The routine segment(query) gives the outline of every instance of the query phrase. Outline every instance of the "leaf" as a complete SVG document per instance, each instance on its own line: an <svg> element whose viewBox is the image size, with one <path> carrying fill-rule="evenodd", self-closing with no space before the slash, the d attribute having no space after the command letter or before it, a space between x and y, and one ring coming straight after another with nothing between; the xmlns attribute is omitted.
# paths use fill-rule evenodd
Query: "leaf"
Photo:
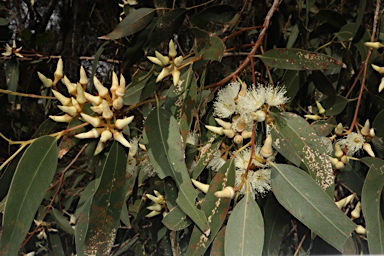
<svg viewBox="0 0 384 256"><path fill-rule="evenodd" d="M291 215L280 205L273 194L271 194L266 203L264 210L265 237L264 242L264 246L263 255L278 255L281 246L283 241L284 235L286 231L289 226L289 220L291 219Z"/></svg>
<svg viewBox="0 0 384 256"><path fill-rule="evenodd" d="M50 185L55 174L58 160L57 156L58 152L55 138L48 136L43 136L33 142L27 149L21 158L16 170L10 187L3 217L3 223L2 236L0 242L0 255L17 255L19 248L23 241L30 227L36 212L40 205Z"/></svg>
<svg viewBox="0 0 384 256"><path fill-rule="evenodd" d="M339 60L320 53L306 51L299 49L295 49L277 48L268 51L261 55L254 56L261 59L264 63L264 64L274 68L286 69L291 70L320 70L334 68L346 68L346 65Z"/></svg>
<svg viewBox="0 0 384 256"><path fill-rule="evenodd" d="M381 128L384 127L384 109L377 114L372 124L372 128L376 129L375 130L376 136L380 137L384 137L384 129Z"/></svg>
<svg viewBox="0 0 384 256"><path fill-rule="evenodd" d="M192 32L195 36L195 41L193 49L195 53L196 57L201 57L205 60L214 60L221 61L223 55L225 50L225 46L221 39L219 37L210 35L210 34L203 30L196 28L192 28L191 30Z"/></svg>
<svg viewBox="0 0 384 256"><path fill-rule="evenodd" d="M312 81L317 89L324 94L328 96L336 96L336 91L332 84L324 74L323 72L314 70L308 79Z"/></svg>
<svg viewBox="0 0 384 256"><path fill-rule="evenodd" d="M168 92L165 103L165 109L171 113L176 119L178 123L180 130L181 134L183 137L184 146L186 143L186 139L189 133L192 121L195 103L197 95L197 84L195 76L191 67L187 71L181 75L179 83L175 87L173 83Z"/></svg>
<svg viewBox="0 0 384 256"><path fill-rule="evenodd" d="M226 227L224 226L218 233L214 240L212 244L212 247L210 252L210 256L220 256L225 255L224 246L225 235Z"/></svg>
<svg viewBox="0 0 384 256"><path fill-rule="evenodd" d="M50 212L56 223L58 227L67 233L71 235L74 235L74 230L67 219L60 211L53 207L52 207Z"/></svg>
<svg viewBox="0 0 384 256"><path fill-rule="evenodd" d="M203 232L209 231L209 226L206 218L203 212L195 207L196 194L192 185L184 160L184 150L177 121L170 113L158 107L155 107L148 116L144 126L144 137L147 142L148 140L147 149L151 163L162 180L167 176L173 177L179 189L177 201L178 206L188 215Z"/></svg>
<svg viewBox="0 0 384 256"><path fill-rule="evenodd" d="M175 231L179 231L184 229L191 225L192 223L191 219L187 217L185 212L178 206L173 207L175 208L170 209L169 213L163 218L162 223L170 230Z"/></svg>
<svg viewBox="0 0 384 256"><path fill-rule="evenodd" d="M132 35L140 31L146 27L150 23L154 16L155 9L151 8L140 8L132 12L121 21L112 32L99 38L100 39L105 39L109 40L120 39L120 38Z"/></svg>
<svg viewBox="0 0 384 256"><path fill-rule="evenodd" d="M286 70L283 78L284 84L286 88L287 91L286 96L292 99L296 96L300 88L300 72L296 70Z"/></svg>
<svg viewBox="0 0 384 256"><path fill-rule="evenodd" d="M19 62L17 58L11 58L10 60L6 62L5 71L5 75L7 87L8 90L15 92L17 91L19 76ZM8 94L8 99L9 103L14 103L16 98L16 96L14 95Z"/></svg>
<svg viewBox="0 0 384 256"><path fill-rule="evenodd" d="M272 190L280 204L285 208L295 217L310 229L331 245L341 252L344 244L356 226L336 205L329 197L310 177L310 176L298 168L290 165L282 164L272 164L271 183Z"/></svg>
<svg viewBox="0 0 384 256"><path fill-rule="evenodd" d="M7 19L4 18L0 18L0 26L5 26L9 24L7 23L9 23Z"/></svg>
<svg viewBox="0 0 384 256"><path fill-rule="evenodd" d="M337 124L335 117L330 117L329 119L325 120L319 120L311 123L311 127L313 128L317 135L322 136L326 136L330 134L333 131Z"/></svg>
<svg viewBox="0 0 384 256"><path fill-rule="evenodd" d="M156 24L153 29L150 33L147 41L145 44L144 49L147 49L157 47L162 42L169 39L174 33L178 33L179 30L184 21L188 9L182 8L176 8L166 13L158 19Z"/></svg>
<svg viewBox="0 0 384 256"><path fill-rule="evenodd" d="M136 74L133 77L133 81L129 84L124 96L124 105L132 105L136 104L141 101L140 100L141 94L144 88L145 87L152 76L154 67L153 67L150 72L144 72L140 71Z"/></svg>
<svg viewBox="0 0 384 256"><path fill-rule="evenodd" d="M231 19L235 16L236 12L236 11L232 6L224 4L220 4L222 5L216 5L206 8L200 12L195 15L191 17L191 23L203 29L207 29L207 25L210 23L215 23L217 26L217 23L225 23L231 21Z"/></svg>
<svg viewBox="0 0 384 256"><path fill-rule="evenodd" d="M84 255L108 255L112 248L120 221L121 212L123 204L125 201L125 186L126 184L125 175L127 155L123 146L116 141L114 141L103 166L100 178L90 206L89 217L89 222L87 232L82 236L85 236L84 247L83 251Z"/></svg>
<svg viewBox="0 0 384 256"><path fill-rule="evenodd" d="M225 247L225 255L262 255L264 239L264 224L262 215L258 205L247 190L244 197L237 204L230 215L226 229L224 249Z"/></svg>
<svg viewBox="0 0 384 256"><path fill-rule="evenodd" d="M221 190L227 186L234 186L235 180L235 170L234 161L232 160L226 162L218 171L212 180L210 184L209 189L201 204L201 208L210 221L210 225L211 231L210 235L207 237L196 227L193 229L186 255L203 255L213 241L216 235L219 231L223 224L227 216L227 213L230 207L231 199L223 198L217 198L214 193Z"/></svg>
<svg viewBox="0 0 384 256"><path fill-rule="evenodd" d="M349 100L344 97L337 95L338 96L334 96L328 97L322 101L321 102L322 106L326 109L326 115L329 116L335 116L341 113L345 108Z"/></svg>
<svg viewBox="0 0 384 256"><path fill-rule="evenodd" d="M368 245L370 254L384 254L384 222L380 204L384 186L384 160L377 158L370 158L365 158L359 160L366 164L370 167L363 186L361 202L364 215L367 232Z"/></svg>
<svg viewBox="0 0 384 256"><path fill-rule="evenodd" d="M275 119L276 124L271 131L272 135L274 148L288 160L299 167L303 163L309 173L316 183L324 189L333 184L333 169L328 157L327 152L321 141L321 137L317 135L311 126L301 117L292 113L285 112L277 114L271 112L271 114Z"/></svg>

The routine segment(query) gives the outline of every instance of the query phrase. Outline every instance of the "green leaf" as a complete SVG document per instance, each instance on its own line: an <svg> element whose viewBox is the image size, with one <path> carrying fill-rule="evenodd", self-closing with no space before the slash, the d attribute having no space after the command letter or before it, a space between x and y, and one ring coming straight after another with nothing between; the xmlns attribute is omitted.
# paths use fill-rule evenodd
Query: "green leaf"
<svg viewBox="0 0 384 256"><path fill-rule="evenodd" d="M36 140L30 145L21 158L16 170L10 187L3 217L3 225L2 236L0 242L0 255L17 255L19 248L23 241L30 227L36 212L40 205L51 183L56 170L58 159L58 152L55 138L48 136L43 136Z"/></svg>
<svg viewBox="0 0 384 256"><path fill-rule="evenodd" d="M120 38L132 35L140 31L146 27L150 23L154 16L155 9L149 8L140 8L132 12L121 21L112 32L99 38L100 39L120 39Z"/></svg>
<svg viewBox="0 0 384 256"><path fill-rule="evenodd" d="M153 67L151 71L150 72L146 72L140 71L136 74L133 76L132 81L128 86L124 96L124 105L132 105L136 104L140 102L141 96L141 94L144 88L145 87L152 76L154 67Z"/></svg>
<svg viewBox="0 0 384 256"><path fill-rule="evenodd" d="M367 235L369 251L370 254L384 254L384 222L380 204L384 186L384 160L377 158L364 158L359 160L361 161L370 167L363 186L361 202L365 220L366 228L368 232Z"/></svg>
<svg viewBox="0 0 384 256"><path fill-rule="evenodd" d="M195 205L196 194L192 185L184 160L184 150L177 121L170 113L158 107L155 107L148 116L144 126L144 137L147 142L148 140L147 150L151 162L161 179L163 179L167 176L173 177L179 189L177 203L180 207L195 223L203 232L208 231L209 227L207 219L202 211L197 209Z"/></svg>
<svg viewBox="0 0 384 256"><path fill-rule="evenodd" d="M225 255L262 255L264 240L264 224L262 214L258 205L248 191L233 210L228 220L225 237Z"/></svg>
<svg viewBox="0 0 384 256"><path fill-rule="evenodd" d="M219 4L221 5L216 5L206 8L202 11L191 17L191 23L203 29L207 29L207 25L210 23L215 23L216 26L218 22L219 23L225 23L231 21L231 19L235 16L236 12L236 11L232 6L223 4Z"/></svg>
<svg viewBox="0 0 384 256"><path fill-rule="evenodd" d="M275 164L272 166L271 179L272 190L280 204L284 206L290 213L310 229L331 245L341 252L343 251L343 246L346 241L356 226L336 205L329 197L310 177L310 176L298 168L290 165L282 164Z"/></svg>
<svg viewBox="0 0 384 256"><path fill-rule="evenodd" d="M227 216L227 213L230 207L231 199L223 198L217 198L214 193L221 190L227 186L234 186L235 180L235 170L234 161L232 160L226 162L218 171L212 180L210 184L209 189L201 205L201 208L210 221L211 234L205 239L201 238L206 236L196 227L193 229L186 255L203 255L213 241L216 235L219 231Z"/></svg>
<svg viewBox="0 0 384 256"><path fill-rule="evenodd" d="M295 49L277 48L268 51L261 55L254 56L259 58L267 65L273 68L276 68L292 70L320 70L332 68L344 68L347 66L339 60L320 53L306 51L299 49Z"/></svg>
<svg viewBox="0 0 384 256"><path fill-rule="evenodd" d="M377 114L372 124L372 127L376 129L375 130L376 136L380 137L384 137L384 129L381 128L384 127L384 109Z"/></svg>
<svg viewBox="0 0 384 256"><path fill-rule="evenodd" d="M223 55L225 50L225 46L221 39L217 36L213 36L205 31L197 28L192 28L191 30L192 32L195 36L195 43L193 49L195 53L196 57L201 57L205 60L214 60L221 61Z"/></svg>
<svg viewBox="0 0 384 256"><path fill-rule="evenodd" d="M322 71L313 71L309 78L308 79L312 81L317 89L324 94L328 96L336 96L336 91L333 85L332 84L324 74Z"/></svg>
<svg viewBox="0 0 384 256"><path fill-rule="evenodd" d="M189 132L192 121L195 103L197 95L197 84L195 76L191 67L190 67L187 72L183 73L177 86L172 85L168 91L168 94L165 103L165 109L168 111L177 119L181 134L183 136L184 146Z"/></svg>
<svg viewBox="0 0 384 256"><path fill-rule="evenodd" d="M321 102L322 106L325 108L327 117L328 116L335 116L341 113L345 108L349 100L344 97L338 95L336 96L332 96L328 97L322 101Z"/></svg>
<svg viewBox="0 0 384 256"><path fill-rule="evenodd" d="M190 218L187 217L185 212L178 206L176 206L171 209L170 210L168 214L163 218L162 223L170 230L175 231L179 231L184 229L191 225L192 222Z"/></svg>
<svg viewBox="0 0 384 256"><path fill-rule="evenodd" d="M284 235L286 231L289 226L289 222L291 218L291 216L278 202L273 194L271 194L266 203L263 216L264 216L265 231L264 248L263 255L278 255L281 245L283 241Z"/></svg>
<svg viewBox="0 0 384 256"><path fill-rule="evenodd" d="M333 131L337 124L335 117L330 117L329 119L325 120L319 120L311 123L311 127L313 128L317 135L322 136L326 136L330 134Z"/></svg>
<svg viewBox="0 0 384 256"><path fill-rule="evenodd" d="M324 189L333 184L333 169L328 157L327 152L321 141L321 137L317 135L309 123L301 117L292 113L285 112L277 114L271 112L271 114L275 119L276 124L271 131L273 140L273 145L276 150L286 158L298 167L303 163L312 178Z"/></svg>
<svg viewBox="0 0 384 256"><path fill-rule="evenodd" d="M56 223L58 227L67 233L71 235L74 235L74 230L67 219L60 211L53 207L52 207L50 212Z"/></svg>
<svg viewBox="0 0 384 256"><path fill-rule="evenodd" d="M82 234L85 236L84 247L83 251L84 255L108 255L112 248L120 221L121 212L123 204L125 201L125 186L126 184L125 175L127 155L123 146L116 141L114 141L103 166L99 182L92 200L89 213L89 225L86 234Z"/></svg>
<svg viewBox="0 0 384 256"><path fill-rule="evenodd" d="M212 247L210 252L210 256L220 256L225 255L224 244L226 227L224 226L218 233L214 240L212 244Z"/></svg>
<svg viewBox="0 0 384 256"><path fill-rule="evenodd" d="M286 96L292 99L296 96L300 88L300 71L294 70L286 70L283 78L284 84L287 90Z"/></svg>
<svg viewBox="0 0 384 256"><path fill-rule="evenodd" d="M176 8L166 13L158 19L156 24L153 29L150 33L147 41L145 44L144 49L154 48L159 46L161 42L165 40L169 40L174 33L178 33L179 30L184 21L188 9L182 8Z"/></svg>
<svg viewBox="0 0 384 256"><path fill-rule="evenodd" d="M17 91L19 76L19 62L17 58L11 58L7 63L6 61L5 73L6 79L7 89L12 91L15 92ZM8 94L8 100L10 103L14 103L16 98L16 96L14 95Z"/></svg>
<svg viewBox="0 0 384 256"><path fill-rule="evenodd" d="M9 23L7 19L4 18L0 18L0 26L5 26L9 24L7 23Z"/></svg>

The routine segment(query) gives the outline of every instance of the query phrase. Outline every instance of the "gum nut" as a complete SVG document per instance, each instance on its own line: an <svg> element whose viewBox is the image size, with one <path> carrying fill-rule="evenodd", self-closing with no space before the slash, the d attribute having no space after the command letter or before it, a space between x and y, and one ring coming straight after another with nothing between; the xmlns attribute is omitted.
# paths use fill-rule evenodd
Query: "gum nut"
<svg viewBox="0 0 384 256"><path fill-rule="evenodd" d="M38 72L37 72L39 79L43 82L43 86L46 88L48 88L52 86L53 81L49 78L45 77L42 73Z"/></svg>
<svg viewBox="0 0 384 256"><path fill-rule="evenodd" d="M115 132L117 131L113 132L114 141L115 140L119 142L119 143L128 148L131 148L131 146L129 142L127 141L122 133L123 132Z"/></svg>
<svg viewBox="0 0 384 256"><path fill-rule="evenodd" d="M336 135L341 135L343 132L343 127L342 123L340 123L335 127L334 131Z"/></svg>
<svg viewBox="0 0 384 256"><path fill-rule="evenodd" d="M365 42L364 45L370 48L377 49L382 48L380 47L384 47L384 45L379 42Z"/></svg>
<svg viewBox="0 0 384 256"><path fill-rule="evenodd" d="M67 114L66 114L62 116L54 116L50 115L49 118L50 118L56 122L63 122L70 123L68 122L72 121L73 117Z"/></svg>
<svg viewBox="0 0 384 256"><path fill-rule="evenodd" d="M242 118L236 123L235 130L238 132L243 132L241 131L245 130L246 126L247 126L244 120Z"/></svg>
<svg viewBox="0 0 384 256"><path fill-rule="evenodd" d="M362 203L358 202L355 207L355 208L351 213L351 217L352 219L356 219L360 217L361 213L360 215L361 209L361 204Z"/></svg>
<svg viewBox="0 0 384 256"><path fill-rule="evenodd" d="M175 68L173 72L172 73L173 85L176 86L178 84L180 76L180 71Z"/></svg>
<svg viewBox="0 0 384 256"><path fill-rule="evenodd" d="M343 155L340 160L342 162L345 164L348 164L349 160L349 158L345 155Z"/></svg>
<svg viewBox="0 0 384 256"><path fill-rule="evenodd" d="M145 217L150 218L158 215L162 213L160 211L156 211L154 210L152 211L146 215L145 216Z"/></svg>
<svg viewBox="0 0 384 256"><path fill-rule="evenodd" d="M154 204L150 206L149 206L145 208L149 210L153 211L151 210L158 211L160 212L162 210L162 206L161 205L157 203L158 204Z"/></svg>
<svg viewBox="0 0 384 256"><path fill-rule="evenodd" d="M370 127L370 123L369 119L367 119L362 129L361 130L361 134L365 136L368 136L370 132L369 133Z"/></svg>
<svg viewBox="0 0 384 256"><path fill-rule="evenodd" d="M91 106L90 109L96 113L101 114L103 113L103 108L101 103L100 105L96 106Z"/></svg>
<svg viewBox="0 0 384 256"><path fill-rule="evenodd" d="M339 161L339 159L335 158L333 158L329 156L329 159L332 165L335 166Z"/></svg>
<svg viewBox="0 0 384 256"><path fill-rule="evenodd" d="M160 60L163 66L165 66L169 64L170 64L170 60L168 56L165 56L160 53L157 51L155 51L155 54L156 58Z"/></svg>
<svg viewBox="0 0 384 256"><path fill-rule="evenodd" d="M335 155L337 158L341 158L344 154L342 150L341 149L340 145L336 142L334 145L334 151Z"/></svg>
<svg viewBox="0 0 384 256"><path fill-rule="evenodd" d="M111 139L113 136L111 132L112 131L110 131L106 129L107 130L105 130L101 133L100 140L100 141L104 143Z"/></svg>
<svg viewBox="0 0 384 256"><path fill-rule="evenodd" d="M63 106L67 106L71 105L71 99L67 97L66 97L59 92L55 90L52 90L53 95L54 93L55 98L57 98Z"/></svg>
<svg viewBox="0 0 384 256"><path fill-rule="evenodd" d="M183 56L180 56L174 59L174 65L177 67L181 66L183 61Z"/></svg>
<svg viewBox="0 0 384 256"><path fill-rule="evenodd" d="M119 129L120 130L127 126L128 125L133 121L134 117L133 114L132 116L122 119L117 119L115 122L115 128Z"/></svg>
<svg viewBox="0 0 384 256"><path fill-rule="evenodd" d="M371 66L373 69L381 74L384 74L384 67L380 67L376 65L372 64L371 65Z"/></svg>
<svg viewBox="0 0 384 256"><path fill-rule="evenodd" d="M57 65L56 70L54 73L54 79L55 77L53 84L57 84L58 80L59 82L62 77L63 79L63 62L61 58L58 61Z"/></svg>
<svg viewBox="0 0 384 256"><path fill-rule="evenodd" d="M164 78L170 74L170 72L168 68L163 68L161 72L159 74L156 79L156 83L160 81Z"/></svg>
<svg viewBox="0 0 384 256"><path fill-rule="evenodd" d="M95 75L93 78L94 85L99 94L99 96L103 97L103 98L107 96L109 93L108 89L102 85L98 78Z"/></svg>
<svg viewBox="0 0 384 256"><path fill-rule="evenodd" d="M102 115L104 119L109 120L113 118L113 113L110 108L108 102L105 100L104 99L102 103L103 111Z"/></svg>
<svg viewBox="0 0 384 256"><path fill-rule="evenodd" d="M254 119L258 122L262 122L265 121L266 117L266 116L265 112L261 110L257 110L255 113Z"/></svg>
<svg viewBox="0 0 384 256"><path fill-rule="evenodd" d="M95 157L97 155L104 149L105 145L103 142L99 141L94 152Z"/></svg>
<svg viewBox="0 0 384 256"><path fill-rule="evenodd" d="M381 77L381 82L378 89L379 94L384 88L384 76L382 79Z"/></svg>
<svg viewBox="0 0 384 256"><path fill-rule="evenodd" d="M80 79L79 83L84 87L86 87L86 85L87 85L89 81L86 74L85 70L83 66L81 66L80 69Z"/></svg>
<svg viewBox="0 0 384 256"><path fill-rule="evenodd" d="M363 149L367 152L369 156L374 157L375 157L375 155L372 149L371 144L364 142L363 145Z"/></svg>
<svg viewBox="0 0 384 256"><path fill-rule="evenodd" d="M241 134L241 136L244 138L242 139L247 139L252 137L252 131L248 131L244 130Z"/></svg>
<svg viewBox="0 0 384 256"><path fill-rule="evenodd" d="M77 111L76 107L72 106L62 106L58 105L58 108L62 111L68 114L73 117L77 115L78 111Z"/></svg>
<svg viewBox="0 0 384 256"><path fill-rule="evenodd" d="M88 115L84 113L80 113L83 119L94 127L96 128L102 125L102 123L99 117L93 117Z"/></svg>
<svg viewBox="0 0 384 256"><path fill-rule="evenodd" d="M77 92L77 94L76 99L79 104L83 104L86 103L87 99L85 97L85 93L83 88L81 84L80 83L76 86Z"/></svg>
<svg viewBox="0 0 384 256"><path fill-rule="evenodd" d="M95 96L86 92L84 92L84 95L86 99L90 102L91 102L92 105L96 106L101 104L102 102L102 98L99 96Z"/></svg>
<svg viewBox="0 0 384 256"><path fill-rule="evenodd" d="M82 108L78 102L75 98L71 97L71 102L73 107L74 106L77 110L78 112L82 112Z"/></svg>
<svg viewBox="0 0 384 256"><path fill-rule="evenodd" d="M71 95L75 95L77 91L76 88L72 82L71 84L71 81L66 77L68 76L64 76L61 80L62 83L66 86L68 91Z"/></svg>
<svg viewBox="0 0 384 256"><path fill-rule="evenodd" d="M223 129L223 133L226 137L231 138L233 138L235 136L235 132L231 129Z"/></svg>
<svg viewBox="0 0 384 256"><path fill-rule="evenodd" d="M231 129L232 125L232 123L224 121L223 120L219 118L215 118L215 121L221 126L225 129Z"/></svg>
<svg viewBox="0 0 384 256"><path fill-rule="evenodd" d="M177 53L176 50L175 45L172 39L169 41L169 57L173 58L176 57Z"/></svg>
<svg viewBox="0 0 384 256"><path fill-rule="evenodd" d="M124 105L124 101L123 97L119 97L121 96L118 97L114 100L112 105L114 109L118 110L122 109Z"/></svg>
<svg viewBox="0 0 384 256"><path fill-rule="evenodd" d="M195 186L196 187L201 191L206 194L208 192L210 184L209 186L209 184L205 184L193 179L191 179L192 182Z"/></svg>
<svg viewBox="0 0 384 256"><path fill-rule="evenodd" d="M345 165L343 162L340 161L336 163L335 168L339 170L340 170L344 169Z"/></svg>
<svg viewBox="0 0 384 256"><path fill-rule="evenodd" d="M205 125L206 128L212 132L216 134L222 135L224 134L223 131L223 127L218 127L207 125Z"/></svg>
<svg viewBox="0 0 384 256"><path fill-rule="evenodd" d="M356 233L363 235L366 235L367 234L367 230L361 225L357 225L357 227L355 229Z"/></svg>
<svg viewBox="0 0 384 256"><path fill-rule="evenodd" d="M234 198L235 192L233 188L234 187L229 186L227 187L224 188L224 189L220 191L216 191L214 194L216 197L221 198L227 198L232 199Z"/></svg>
<svg viewBox="0 0 384 256"><path fill-rule="evenodd" d="M90 130L90 131L82 133L77 134L73 137L75 137L79 139L96 138L97 138L101 135L99 134L105 129L103 128L94 128Z"/></svg>
<svg viewBox="0 0 384 256"><path fill-rule="evenodd" d="M243 137L240 135L236 135L233 139L233 140L235 144L239 145L243 143Z"/></svg>
<svg viewBox="0 0 384 256"><path fill-rule="evenodd" d="M316 103L318 110L319 114L325 114L326 111L325 110L321 104L320 102L316 101Z"/></svg>
<svg viewBox="0 0 384 256"><path fill-rule="evenodd" d="M157 58L152 56L147 56L148 60L149 60L153 63L160 66L163 66L162 62Z"/></svg>
<svg viewBox="0 0 384 256"><path fill-rule="evenodd" d="M154 196L150 194L146 194L146 197L155 203L159 203L160 199L159 198Z"/></svg>

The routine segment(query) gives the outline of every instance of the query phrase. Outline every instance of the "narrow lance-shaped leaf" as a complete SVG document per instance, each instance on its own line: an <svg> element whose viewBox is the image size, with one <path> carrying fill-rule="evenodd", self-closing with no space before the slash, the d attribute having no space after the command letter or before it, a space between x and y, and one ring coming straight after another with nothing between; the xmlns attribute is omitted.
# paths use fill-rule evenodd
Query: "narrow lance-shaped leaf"
<svg viewBox="0 0 384 256"><path fill-rule="evenodd" d="M7 201L5 207L3 218L3 225L2 236L0 242L0 254L13 256L17 254L22 243L33 221L35 214L43 199L56 171L58 156L58 152L55 138L48 136L43 136L32 143L22 156L16 170L10 187Z"/></svg>
<svg viewBox="0 0 384 256"><path fill-rule="evenodd" d="M276 68L291 70L320 70L332 68L344 68L347 66L339 60L320 53L315 52L311 52L299 49L276 48L268 51L261 55L256 55L256 57L260 58L265 64L271 67Z"/></svg>
<svg viewBox="0 0 384 256"><path fill-rule="evenodd" d="M367 232L367 236L369 249L370 254L384 254L384 222L380 207L382 202L381 197L383 192L384 184L384 160L377 158L364 158L360 160L370 167L363 186L361 203L364 215Z"/></svg>
<svg viewBox="0 0 384 256"><path fill-rule="evenodd" d="M163 179L167 176L173 177L179 189L177 203L180 207L195 223L203 232L209 232L209 227L207 219L205 216L204 212L196 208L195 204L196 194L192 185L185 162L183 145L177 121L170 113L157 106L148 116L144 126L144 139L148 140L147 148L150 160L161 179Z"/></svg>
<svg viewBox="0 0 384 256"><path fill-rule="evenodd" d="M92 201L89 214L89 224L84 243L84 255L108 255L112 248L120 221L122 206L125 201L125 175L127 156L123 146L119 143L114 141L106 159L102 170L100 180Z"/></svg>
<svg viewBox="0 0 384 256"><path fill-rule="evenodd" d="M16 91L17 91L19 76L19 62L17 58L11 58L6 64L5 71L7 87L7 89L15 92ZM9 94L8 96L8 100L10 103L14 103L17 96Z"/></svg>
<svg viewBox="0 0 384 256"><path fill-rule="evenodd" d="M229 218L226 229L224 249L225 247L225 255L262 255L264 239L264 223L262 214L258 205L248 191L245 194L245 195L233 210Z"/></svg>
<svg viewBox="0 0 384 256"><path fill-rule="evenodd" d="M271 181L272 190L280 204L284 206L291 214L327 242L338 250L342 252L344 244L356 226L336 205L328 196L310 177L307 173L296 167L284 164L272 164Z"/></svg>

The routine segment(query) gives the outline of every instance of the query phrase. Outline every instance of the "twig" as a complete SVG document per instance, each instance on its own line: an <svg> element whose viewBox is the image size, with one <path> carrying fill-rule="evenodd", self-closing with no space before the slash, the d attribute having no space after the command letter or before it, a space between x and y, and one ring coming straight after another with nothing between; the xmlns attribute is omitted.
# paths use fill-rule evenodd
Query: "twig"
<svg viewBox="0 0 384 256"><path fill-rule="evenodd" d="M230 81L233 77L237 76L249 63L251 59L258 49L262 43L265 36L268 28L269 26L270 20L278 7L281 1L282 0L274 0L273 4L272 5L265 18L264 25L263 23L263 28L260 33L256 42L247 57L241 65L231 74L218 82L205 86L205 89L213 88L215 87L219 87L225 84Z"/></svg>
<svg viewBox="0 0 384 256"><path fill-rule="evenodd" d="M56 99L55 97L51 96L46 96L31 94L22 93L16 92L9 90L0 89L0 93L2 93L6 94L19 96L24 97L36 98L45 99Z"/></svg>
<svg viewBox="0 0 384 256"><path fill-rule="evenodd" d="M294 256L297 256L302 245L306 237L306 235L303 235L303 236L294 254Z"/></svg>

